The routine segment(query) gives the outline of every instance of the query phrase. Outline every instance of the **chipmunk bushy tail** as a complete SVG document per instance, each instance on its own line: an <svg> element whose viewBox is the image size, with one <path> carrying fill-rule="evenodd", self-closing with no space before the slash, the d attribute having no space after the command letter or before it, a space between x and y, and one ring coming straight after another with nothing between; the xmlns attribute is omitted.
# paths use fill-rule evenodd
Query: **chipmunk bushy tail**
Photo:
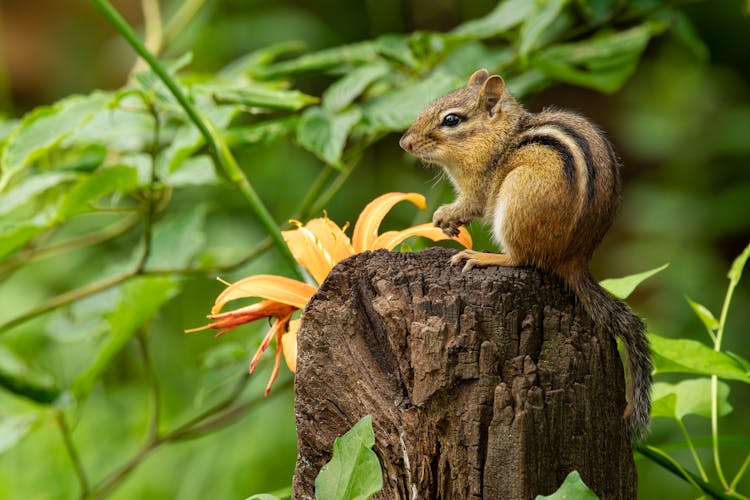
<svg viewBox="0 0 750 500"><path fill-rule="evenodd" d="M599 285L586 268L574 277L568 277L567 281L590 317L598 328L611 332L623 342L627 352L628 394L628 400L624 415L632 438L638 441L646 432L649 425L651 400L650 391L652 376L652 364L643 321L630 308L627 304L615 298Z"/></svg>

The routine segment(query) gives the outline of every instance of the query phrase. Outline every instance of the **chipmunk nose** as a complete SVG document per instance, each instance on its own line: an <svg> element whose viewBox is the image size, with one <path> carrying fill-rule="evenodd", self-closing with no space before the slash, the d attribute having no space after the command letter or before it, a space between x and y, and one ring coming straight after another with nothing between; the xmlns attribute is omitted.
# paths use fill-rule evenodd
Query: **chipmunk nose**
<svg viewBox="0 0 750 500"><path fill-rule="evenodd" d="M414 143L413 138L406 132L401 138L399 142L400 147L409 153L413 153Z"/></svg>

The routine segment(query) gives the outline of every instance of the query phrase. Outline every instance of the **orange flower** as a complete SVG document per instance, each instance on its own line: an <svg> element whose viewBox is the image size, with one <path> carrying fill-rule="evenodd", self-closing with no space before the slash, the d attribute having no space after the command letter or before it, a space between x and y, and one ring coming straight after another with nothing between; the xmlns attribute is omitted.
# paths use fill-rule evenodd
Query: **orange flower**
<svg viewBox="0 0 750 500"><path fill-rule="evenodd" d="M273 371L265 391L267 396L278 373L282 353L287 365L293 373L296 369L297 337L299 319L292 320L293 312L303 308L317 290L314 286L293 279L272 275L253 275L231 284L223 282L228 286L217 298L208 318L213 321L207 325L186 331L191 332L210 328L219 330L217 337L241 325L263 318L275 318L275 322L267 333L250 363L250 374L254 371L260 357L275 337L276 358ZM295 259L308 270L313 279L320 285L337 262L356 254L368 250L385 249L391 250L409 237L422 236L437 241L449 239L441 230L428 223L397 231L378 233L382 220L394 205L401 201L408 200L421 209L425 209L425 197L417 193L387 193L370 202L361 213L355 225L351 241L345 233L346 225L343 229L326 217L313 219L304 225L297 221L291 221L298 228L281 233ZM258 297L264 299L252 305L221 313L222 308L230 301L249 297ZM471 236L461 227L459 235L453 238L467 248L472 246Z"/></svg>

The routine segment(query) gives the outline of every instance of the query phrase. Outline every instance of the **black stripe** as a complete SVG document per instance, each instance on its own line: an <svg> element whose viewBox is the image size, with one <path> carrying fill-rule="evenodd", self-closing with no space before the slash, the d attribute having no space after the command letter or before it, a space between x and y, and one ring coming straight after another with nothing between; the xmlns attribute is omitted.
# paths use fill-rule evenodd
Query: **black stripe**
<svg viewBox="0 0 750 500"><path fill-rule="evenodd" d="M519 148L533 144L537 144L550 147L556 151L562 161L566 179L573 190L576 185L576 173L574 157L568 147L553 137L545 135L529 135L522 140L517 147Z"/></svg>
<svg viewBox="0 0 750 500"><path fill-rule="evenodd" d="M596 179L596 168L589 143L586 139L574 129L566 124L556 121L551 121L546 123L559 129L573 139L581 150L586 164L588 176L586 199L588 205L593 201L595 195Z"/></svg>

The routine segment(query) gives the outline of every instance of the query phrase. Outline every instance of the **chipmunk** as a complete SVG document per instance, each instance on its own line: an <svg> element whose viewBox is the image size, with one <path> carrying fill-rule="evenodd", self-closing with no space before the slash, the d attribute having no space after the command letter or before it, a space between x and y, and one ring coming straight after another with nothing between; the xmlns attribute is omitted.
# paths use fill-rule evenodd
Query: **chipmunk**
<svg viewBox="0 0 750 500"><path fill-rule="evenodd" d="M620 203L619 163L609 142L601 131L584 117L568 111L548 110L537 113L527 112L506 89L503 79L482 69L475 72L464 86L437 99L426 107L398 143L407 152L427 162L442 166L457 190L457 201L437 208L432 223L450 236L458 234L458 227L478 217L491 225L494 238L504 253L488 253L465 250L453 256L450 262L455 265L465 262L464 271L487 266L535 266L559 276L573 292L598 328L611 331L624 342L628 356L629 398L624 414L631 435L637 440L646 432L649 422L652 362L642 320L626 305L609 294L594 280L587 267L594 250L610 226Z"/></svg>

